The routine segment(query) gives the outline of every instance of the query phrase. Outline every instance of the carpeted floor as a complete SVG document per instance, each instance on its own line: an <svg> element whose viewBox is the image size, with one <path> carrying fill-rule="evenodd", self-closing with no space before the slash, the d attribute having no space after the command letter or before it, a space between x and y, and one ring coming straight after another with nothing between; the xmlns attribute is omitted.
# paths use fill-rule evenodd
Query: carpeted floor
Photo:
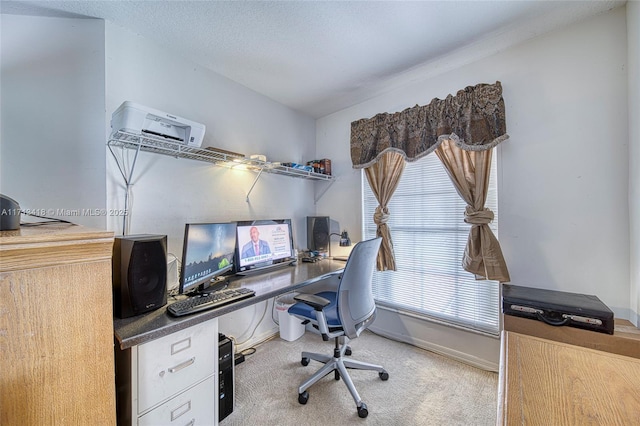
<svg viewBox="0 0 640 426"><path fill-rule="evenodd" d="M308 332L296 341L289 342L276 338L259 345L255 354L247 357L246 361L236 367L236 403L234 412L222 422L220 426L243 425L345 425L359 422L371 425L494 425L496 421L498 377L497 373L487 372L410 345L393 341L366 331L361 337L350 342L355 359L382 365L389 372L389 381L382 381L375 371L348 370L361 397L368 407L369 414L366 419L359 418L352 398L342 380L336 381L331 373L309 389L309 402L305 405L299 404L297 389L300 383L322 366L313 360L306 368L299 363L301 350L332 354L334 341L324 342L316 335Z"/></svg>

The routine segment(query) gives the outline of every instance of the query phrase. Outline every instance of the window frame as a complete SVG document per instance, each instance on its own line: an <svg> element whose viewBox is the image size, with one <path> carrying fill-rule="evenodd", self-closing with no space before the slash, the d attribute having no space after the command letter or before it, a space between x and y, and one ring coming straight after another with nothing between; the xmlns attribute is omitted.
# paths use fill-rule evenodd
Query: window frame
<svg viewBox="0 0 640 426"><path fill-rule="evenodd" d="M398 272L392 271L377 271L374 275L374 295L378 306L453 327L493 337L498 337L501 329L500 294L500 282L489 280L476 280L472 273L462 270L461 261L471 225L464 223L463 218L466 203L460 198L442 164L435 154L431 154L418 161L407 163L396 192L389 203L390 215L389 226L396 256ZM443 223L441 232L436 232L434 226L424 231L433 235L455 234L456 246L448 251L454 250L455 264L458 270L454 275L445 271L456 284L451 284L447 289L455 294L454 310L473 309L473 314L467 314L476 319L466 318L462 315L444 313L441 307L434 310L422 303L419 309L412 299L409 304L402 303L402 293L417 290L422 296L423 301L430 297L429 292L439 291L428 285L418 284L398 291L400 296L390 295L399 280L403 279L407 282L418 282L406 274L407 264L401 256L409 252L404 245L409 244L404 234L412 230L401 230L402 226L397 224L398 219L406 219L411 213L405 214L397 208L398 199L406 197L405 191L408 179L412 179L416 167L428 169L422 172L423 177L426 173L433 173L434 164L437 164L440 171L437 181L437 186L446 183L446 201L454 204L455 230L450 229ZM365 172L361 172L362 185L362 236L367 239L375 236L375 225L372 220L373 212L378 204L370 189ZM498 157L496 149L492 156L489 194L485 206L494 212L494 220L489 226L498 237ZM395 279L395 284L388 284L381 289L382 281L393 281L389 274L405 274L404 278ZM425 271L416 271L414 276L424 277ZM460 276L464 278L464 285L458 284ZM480 300L486 297L486 302L474 302L474 298ZM414 185L420 188L425 182L419 182ZM438 186L434 192L444 189ZM460 291L470 293L460 295ZM447 262L452 262L448 257Z"/></svg>

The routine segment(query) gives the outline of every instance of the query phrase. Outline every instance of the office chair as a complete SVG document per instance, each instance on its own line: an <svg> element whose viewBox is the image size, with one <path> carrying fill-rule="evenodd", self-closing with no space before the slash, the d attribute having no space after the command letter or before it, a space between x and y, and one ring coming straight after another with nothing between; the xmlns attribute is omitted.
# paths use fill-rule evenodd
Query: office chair
<svg viewBox="0 0 640 426"><path fill-rule="evenodd" d="M335 375L335 380L342 378L355 401L359 417L364 418L368 415L367 406L361 399L347 371L348 368L378 371L379 377L385 382L389 376L386 370L381 366L345 358L345 355L351 355L351 350L348 345L349 340L357 337L374 321L376 309L372 292L372 278L381 241L380 237L355 244L335 292L329 291L321 292L314 295L300 294L294 297L297 302L287 311L298 318L302 319L307 329L322 336L323 340L335 339L335 348L332 356L314 353L302 352L302 365L307 366L312 359L326 364L312 376L301 384L298 389L300 404L306 404L309 397L308 388L333 371Z"/></svg>

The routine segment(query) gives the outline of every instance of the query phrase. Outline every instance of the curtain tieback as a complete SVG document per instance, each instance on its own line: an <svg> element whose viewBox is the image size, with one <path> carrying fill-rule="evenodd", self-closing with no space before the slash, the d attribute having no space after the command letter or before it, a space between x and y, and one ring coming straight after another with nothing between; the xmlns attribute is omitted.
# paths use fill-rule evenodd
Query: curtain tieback
<svg viewBox="0 0 640 426"><path fill-rule="evenodd" d="M489 224L494 218L494 213L489 209L485 209L477 211L470 206L465 207L464 222L474 225L482 225Z"/></svg>
<svg viewBox="0 0 640 426"><path fill-rule="evenodd" d="M390 215L387 207L378 206L375 211L374 215L373 216L374 223L377 225L386 224L389 219Z"/></svg>

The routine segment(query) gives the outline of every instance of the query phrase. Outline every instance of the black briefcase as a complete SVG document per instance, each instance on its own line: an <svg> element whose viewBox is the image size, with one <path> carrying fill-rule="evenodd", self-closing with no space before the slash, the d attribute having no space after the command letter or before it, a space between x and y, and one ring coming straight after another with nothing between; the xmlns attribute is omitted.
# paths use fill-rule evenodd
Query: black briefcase
<svg viewBox="0 0 640 426"><path fill-rule="evenodd" d="M502 284L502 308L504 314L538 320L553 326L568 326L611 334L614 332L614 318L613 313L597 296L526 287L522 286Z"/></svg>

